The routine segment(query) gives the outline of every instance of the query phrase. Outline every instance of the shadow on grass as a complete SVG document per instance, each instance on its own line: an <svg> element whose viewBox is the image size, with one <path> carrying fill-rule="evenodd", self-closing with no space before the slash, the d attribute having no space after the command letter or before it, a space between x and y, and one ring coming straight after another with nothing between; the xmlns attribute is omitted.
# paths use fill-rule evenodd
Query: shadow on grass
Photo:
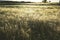
<svg viewBox="0 0 60 40"><path fill-rule="evenodd" d="M59 22L51 21L44 21L46 22L37 20L34 21L32 20L25 21L25 20L16 21L18 20L9 20L5 21L0 19L0 40L60 40L59 36L60 38L60 36L59 32L55 29L57 28L55 27L60 26L59 24L60 24Z"/></svg>
<svg viewBox="0 0 60 40"><path fill-rule="evenodd" d="M57 33L58 29L57 31L57 26L59 26L59 22L49 21L44 21L46 22L42 21L36 21L38 20L34 21L30 21L29 24L29 25L32 31L31 32L31 40L60 40L59 36L60 38L60 35L58 31Z"/></svg>

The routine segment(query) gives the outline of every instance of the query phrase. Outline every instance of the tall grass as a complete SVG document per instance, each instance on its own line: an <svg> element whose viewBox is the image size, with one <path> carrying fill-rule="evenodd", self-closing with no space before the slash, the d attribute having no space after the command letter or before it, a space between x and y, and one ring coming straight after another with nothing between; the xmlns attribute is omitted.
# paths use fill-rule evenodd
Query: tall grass
<svg viewBox="0 0 60 40"><path fill-rule="evenodd" d="M60 9L56 8L51 9L47 8L43 7L45 8L35 7L37 8L25 8L27 7L23 8L12 8L2 7L4 8L0 8L0 40L60 40L60 30L56 28L60 28L60 22L59 19L60 21L58 14L59 16L60 10ZM49 11L48 12L48 10L49 10Z"/></svg>

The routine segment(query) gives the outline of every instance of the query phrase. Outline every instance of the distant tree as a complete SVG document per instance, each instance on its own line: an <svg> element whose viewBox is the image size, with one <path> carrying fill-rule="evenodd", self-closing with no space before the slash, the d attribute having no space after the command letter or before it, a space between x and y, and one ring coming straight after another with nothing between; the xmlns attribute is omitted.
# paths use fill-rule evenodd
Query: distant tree
<svg viewBox="0 0 60 40"><path fill-rule="evenodd" d="M25 3L25 1L21 1L21 3Z"/></svg>
<svg viewBox="0 0 60 40"><path fill-rule="evenodd" d="M50 0L49 3L51 2Z"/></svg>
<svg viewBox="0 0 60 40"><path fill-rule="evenodd" d="M44 3L48 2L46 1L48 0L43 0Z"/></svg>

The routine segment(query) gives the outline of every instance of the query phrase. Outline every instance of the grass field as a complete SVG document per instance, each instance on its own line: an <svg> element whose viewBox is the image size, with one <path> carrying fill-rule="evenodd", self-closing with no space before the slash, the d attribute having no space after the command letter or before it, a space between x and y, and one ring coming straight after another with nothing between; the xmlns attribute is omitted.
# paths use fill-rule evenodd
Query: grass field
<svg viewBox="0 0 60 40"><path fill-rule="evenodd" d="M41 5L43 6L37 5L38 6L34 5L0 5L0 40L60 40L60 6L54 6L53 5L51 6L52 5L48 6L43 5L45 6Z"/></svg>

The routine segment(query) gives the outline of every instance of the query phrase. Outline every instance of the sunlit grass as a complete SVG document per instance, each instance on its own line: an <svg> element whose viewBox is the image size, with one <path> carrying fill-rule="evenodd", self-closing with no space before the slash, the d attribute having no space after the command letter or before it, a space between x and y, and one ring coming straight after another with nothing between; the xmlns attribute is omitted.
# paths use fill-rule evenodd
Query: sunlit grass
<svg viewBox="0 0 60 40"><path fill-rule="evenodd" d="M37 6L35 7L35 6L34 7L33 6L31 7L32 6L22 7L22 8L5 8L4 6L3 8L0 8L0 12L1 12L1 14L5 15L6 14L8 16L8 15L11 15L9 17L17 17L18 16L18 17L29 17L33 19L37 19L37 20L50 20L50 19L57 19L57 17L60 12L60 9L58 9L58 7L56 8L56 7L46 7L44 6L42 7L42 6ZM45 19L45 18L47 18ZM33 8L32 8L33 7Z"/></svg>
<svg viewBox="0 0 60 40"><path fill-rule="evenodd" d="M60 6L34 6L32 5L32 6L31 5L20 5L19 7L14 7L14 6L10 7L9 6L3 6L3 7L0 7L0 33L1 35L0 36L1 38L0 38L1 40L40 40L41 39L41 40L45 40L46 39L46 40L52 39L52 40L60 40L60 38L59 37L60 35L59 34L60 33L59 27L60 28L60 25L59 24L60 24L60 15L59 15L60 14ZM55 28L53 28L54 26ZM36 37L36 36L38 36ZM57 29L56 28L57 28ZM48 35L47 35L48 34ZM49 36L49 37L48 37Z"/></svg>

